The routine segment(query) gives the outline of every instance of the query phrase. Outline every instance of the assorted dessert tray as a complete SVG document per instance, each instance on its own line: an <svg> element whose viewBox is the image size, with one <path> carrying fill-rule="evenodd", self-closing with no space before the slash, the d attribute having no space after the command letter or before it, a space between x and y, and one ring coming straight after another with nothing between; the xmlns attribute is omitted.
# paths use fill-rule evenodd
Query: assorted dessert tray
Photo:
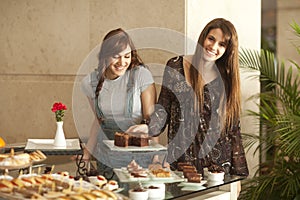
<svg viewBox="0 0 300 200"><path fill-rule="evenodd" d="M88 177L91 179L83 180L82 176L81 178L70 176L68 172L52 173L51 172L46 174L20 174L18 177L14 178L8 175L2 176L0 178L0 196L6 199L39 199L44 200L48 199L51 200L62 199L66 200L68 199L72 200L87 199L94 200L92 199L117 200L125 200L128 198L114 191L119 189L118 183L113 180L107 180L102 176Z"/></svg>
<svg viewBox="0 0 300 200"><path fill-rule="evenodd" d="M39 150L34 151L30 153L23 153L15 154L14 149L11 149L11 152L8 154L0 154L0 169L5 170L18 169L25 168L30 166L34 163L42 162L43 161L47 158L44 153L43 153Z"/></svg>
<svg viewBox="0 0 300 200"><path fill-rule="evenodd" d="M124 167L120 169L114 169L114 171L118 177L121 183L122 182L161 182L165 183L178 182L185 181L185 179L179 176L174 172L167 168L162 168L161 164L155 164L151 165L146 169L142 167L134 160L132 160L128 165L127 167Z"/></svg>

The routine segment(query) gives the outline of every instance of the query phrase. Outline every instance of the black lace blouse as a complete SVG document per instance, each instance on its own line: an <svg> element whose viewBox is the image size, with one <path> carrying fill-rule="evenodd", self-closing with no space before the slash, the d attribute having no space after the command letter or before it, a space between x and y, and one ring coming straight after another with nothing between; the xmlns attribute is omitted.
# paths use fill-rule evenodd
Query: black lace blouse
<svg viewBox="0 0 300 200"><path fill-rule="evenodd" d="M222 96L222 91L224 91L223 83L221 78L217 78L204 86L204 105L202 113L196 112L194 108L194 93L192 88L186 81L184 76L183 57L180 56L170 59L167 63L164 73L162 87L158 102L155 111L151 117L149 128L149 135L153 136L160 135L168 124L168 155L167 160L171 165L171 169L177 169L177 162L190 162L195 165L198 171L202 173L204 167L209 167L213 165L217 165L223 168L226 173L237 175L248 175L248 169L241 137L239 121L235 127L232 127L227 131L221 128L218 112L219 107ZM221 134L220 130L224 130Z"/></svg>

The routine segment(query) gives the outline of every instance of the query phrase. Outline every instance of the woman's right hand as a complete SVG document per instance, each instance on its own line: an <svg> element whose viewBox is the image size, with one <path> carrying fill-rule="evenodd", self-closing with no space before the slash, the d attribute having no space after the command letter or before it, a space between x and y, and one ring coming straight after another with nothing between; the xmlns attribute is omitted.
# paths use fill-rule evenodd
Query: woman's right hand
<svg viewBox="0 0 300 200"><path fill-rule="evenodd" d="M140 132L148 134L149 131L148 126L149 125L143 124L137 124L139 125L134 125L130 127L125 131L128 132L132 132L130 133Z"/></svg>
<svg viewBox="0 0 300 200"><path fill-rule="evenodd" d="M87 148L84 148L83 151L83 156L82 160L87 161L89 161L91 157L91 155Z"/></svg>

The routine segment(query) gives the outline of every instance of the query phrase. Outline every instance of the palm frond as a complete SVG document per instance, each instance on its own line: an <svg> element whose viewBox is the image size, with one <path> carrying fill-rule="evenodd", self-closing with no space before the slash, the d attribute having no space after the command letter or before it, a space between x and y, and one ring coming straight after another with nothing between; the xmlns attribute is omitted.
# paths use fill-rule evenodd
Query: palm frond
<svg viewBox="0 0 300 200"><path fill-rule="evenodd" d="M280 63L273 53L264 50L258 51L242 49L240 53L240 66L244 69L255 70L259 72L259 79L262 83L263 91L248 99L255 100L259 99L260 103L256 104L260 111L248 110L247 114L259 119L265 133L259 135L251 134L243 134L243 139L245 142L245 147L250 147L254 148L254 155L258 152L272 152L271 157L266 160L266 162L260 164L258 169L255 174L258 175L246 182L241 194L242 199L275 199L279 199L294 200L296 196L299 196L300 190L300 110L300 69L298 63L292 62L292 66L286 67L285 62ZM295 25L295 29L297 29L297 33L300 37L300 27ZM298 72L299 73L295 73L295 67Z"/></svg>

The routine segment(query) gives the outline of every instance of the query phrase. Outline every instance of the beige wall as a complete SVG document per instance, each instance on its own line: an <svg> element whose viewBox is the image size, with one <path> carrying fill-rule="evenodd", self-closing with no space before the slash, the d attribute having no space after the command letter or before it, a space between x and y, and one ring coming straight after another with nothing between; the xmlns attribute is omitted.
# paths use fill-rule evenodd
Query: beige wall
<svg viewBox="0 0 300 200"><path fill-rule="evenodd" d="M279 58L286 61L290 59L297 62L300 66L300 59L299 52L298 54L294 45L300 46L300 38L296 36L293 30L290 26L293 22L296 22L299 26L300 24L300 1L298 0L277 0L277 38L276 36L277 42L277 51Z"/></svg>
<svg viewBox="0 0 300 200"><path fill-rule="evenodd" d="M184 0L179 1L167 0L162 1L158 0L145 1L141 0L116 0L112 1L96 0L14 0L0 0L0 39L1 43L0 54L0 88L1 94L0 101L1 105L0 120L0 134L8 143L25 142L27 138L54 138L55 126L54 114L49 110L55 101L61 101L68 106L64 120L66 138L77 137L77 133L72 112L72 96L73 86L77 71L88 54L102 39L105 33L114 28L122 27L126 30L145 27L163 27L184 33ZM145 62L152 62L156 57L159 63L164 64L169 55L155 52L144 51L142 56Z"/></svg>

